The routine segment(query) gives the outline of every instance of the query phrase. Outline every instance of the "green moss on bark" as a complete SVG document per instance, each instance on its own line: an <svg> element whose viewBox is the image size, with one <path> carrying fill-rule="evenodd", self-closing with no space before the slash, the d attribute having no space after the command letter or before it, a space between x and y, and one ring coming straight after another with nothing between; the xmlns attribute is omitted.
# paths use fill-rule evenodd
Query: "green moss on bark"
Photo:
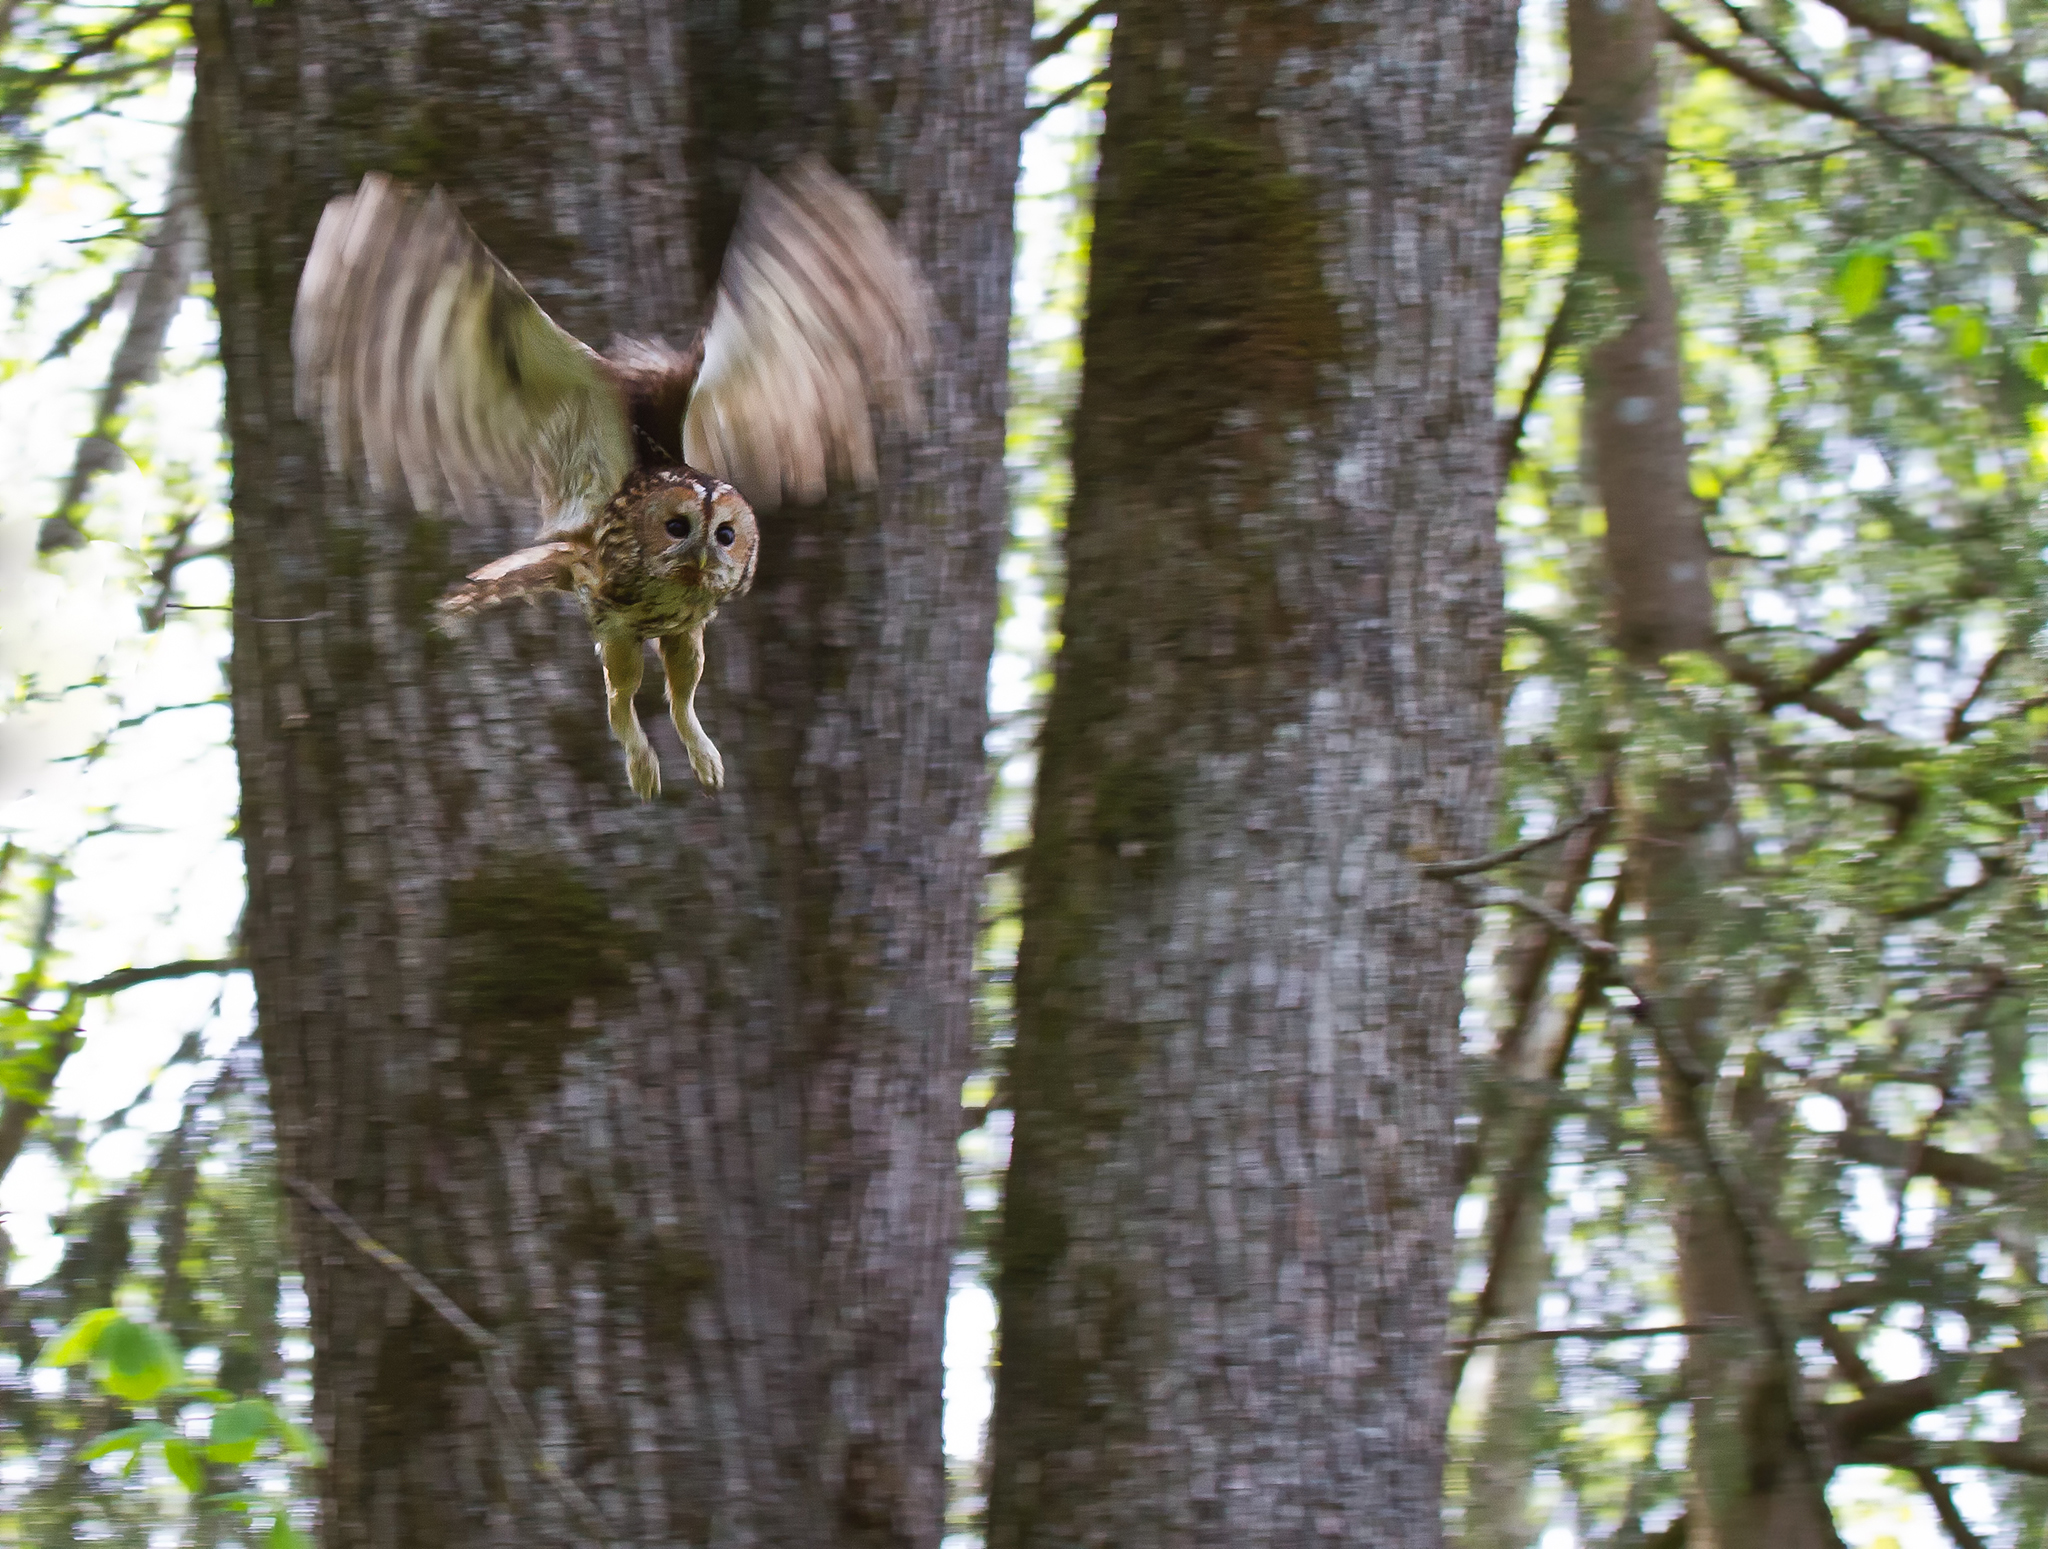
<svg viewBox="0 0 2048 1549"><path fill-rule="evenodd" d="M447 894L447 1005L451 1020L462 1029L471 1096L485 1105L506 1092L552 1090L568 1052L598 1032L598 1008L630 987L630 964L645 951L639 933L614 923L598 889L556 856L529 853L496 856L472 877L451 881Z"/></svg>
<svg viewBox="0 0 2048 1549"><path fill-rule="evenodd" d="M1105 184L1099 196L1087 346L1104 404L1117 423L1118 436L1093 438L1097 456L1118 458L1136 473L1195 450L1225 431L1234 408L1307 416L1315 412L1319 369L1341 357L1342 324L1323 282L1320 220L1309 181L1280 168L1277 149L1191 131L1142 141L1105 158Z"/></svg>

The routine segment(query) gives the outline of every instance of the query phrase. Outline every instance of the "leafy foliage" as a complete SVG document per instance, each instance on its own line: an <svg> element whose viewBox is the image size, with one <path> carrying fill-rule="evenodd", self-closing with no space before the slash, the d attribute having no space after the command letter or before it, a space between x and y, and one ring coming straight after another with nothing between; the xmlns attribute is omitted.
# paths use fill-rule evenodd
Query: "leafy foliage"
<svg viewBox="0 0 2048 1549"><path fill-rule="evenodd" d="M2044 691L2042 298L2033 230L1934 160L1840 115L1781 102L1708 59L1668 54L1667 257L1682 298L1692 481L1716 549L1722 650L1641 674L1606 645L1598 511L1583 474L1572 347L1539 386L1503 511L1513 610L1506 838L1538 833L1579 811L1615 770L1621 819L1573 902L1589 935L1609 929L1636 962L1651 934L1639 897L1612 908L1630 828L1725 749L1737 774L1731 864L1685 972L1720 998L1712 1141L1769 1211L1773 1270L1797 1312L1804 1383L1840 1425L1863 1394L1898 1400L1892 1426L1838 1431L1841 1462L1832 1490L1839 1524L1852 1542L1925 1541L1951 1511L1989 1542L2033 1543L2048 1520L2048 1393L2034 1373L2048 1328L2039 1158L2048 1097L2042 1046ZM1503 1111L1539 1112L1549 1128L1538 1275L1498 1336L1538 1323L1589 1335L1478 1351L1461 1396L1450 1515L1472 1543L1528 1543L1549 1523L1573 1523L1585 1542L1646 1543L1681 1517L1689 1450L1712 1444L1711 1419L1674 1407L1681 1336L1605 1337L1678 1322L1676 1180L1699 1163L1670 1127L1650 1037L1627 995L1568 943L1518 1003L1513 970L1528 927L1503 914L1482 943L1469 1038L1481 1165L1461 1215L1466 1309L1502 1268L1485 1217L1513 1188L1498 1146ZM2033 128L1994 82L1933 67L1921 48L1831 25L1825 9L1752 5L1710 40L1787 78L1945 134L2003 186L2024 190L2038 177ZM1565 156L1539 154L1509 202L1504 392L1518 402L1574 265ZM1532 1394L1542 1412L1524 1480L1505 1505L1482 1488L1489 1415ZM1521 1027L1556 1055L1557 1081L1531 1084L1500 1066L1503 1030ZM1522 864L1518 886L1538 894L1564 876L1554 848ZM2033 8L2014 5L2013 54L2034 57Z"/></svg>

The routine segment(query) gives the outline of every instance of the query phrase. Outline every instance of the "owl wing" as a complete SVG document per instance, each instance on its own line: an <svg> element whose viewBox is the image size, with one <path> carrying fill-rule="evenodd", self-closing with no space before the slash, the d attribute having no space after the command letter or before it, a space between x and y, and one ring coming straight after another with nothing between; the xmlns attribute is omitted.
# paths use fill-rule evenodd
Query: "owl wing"
<svg viewBox="0 0 2048 1549"><path fill-rule="evenodd" d="M929 356L930 302L914 267L873 207L815 156L799 164L779 183L754 175L721 269L711 320L703 341L703 362L684 422L683 450L688 463L733 483L756 506L820 499L831 476L873 482L876 462L868 407L872 402L902 420L915 420L919 372Z"/></svg>
<svg viewBox="0 0 2048 1549"><path fill-rule="evenodd" d="M539 495L544 533L575 527L616 491L632 464L627 415L611 372L598 355L552 322L506 268L481 244L439 188L422 198L384 175L371 173L356 194L331 201L322 216L300 283L293 329L298 412L323 424L330 461L337 471L365 470L371 489L382 493L402 485L420 510L435 510L448 495L462 509L486 493Z"/></svg>

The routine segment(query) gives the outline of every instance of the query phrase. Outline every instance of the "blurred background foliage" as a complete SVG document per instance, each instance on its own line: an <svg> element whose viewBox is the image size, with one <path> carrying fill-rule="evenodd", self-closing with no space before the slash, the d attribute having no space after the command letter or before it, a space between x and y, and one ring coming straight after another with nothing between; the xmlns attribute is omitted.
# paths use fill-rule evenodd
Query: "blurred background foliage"
<svg viewBox="0 0 2048 1549"><path fill-rule="evenodd" d="M1501 845L1570 833L1474 879L1484 914L1467 1017L1449 1534L1469 1546L1683 1543L1692 1465L1734 1416L1696 1411L1685 1355L1731 1333L1684 1321L1678 1220L1699 1148L1675 1127L1638 967L1659 923L1624 884L1660 792L1725 763L1733 800L1683 980L1714 992L1705 1141L1752 1209L1766 1291L1789 1324L1807 1407L1827 1429L1837 1530L1852 1545L2037 1545L2048 1535L2048 1050L2041 1041L2048 834L2043 482L2048 479L2048 327L2039 254L2048 224L2048 4L1671 0L1663 19L1664 257L1679 295L1689 477L1713 546L1717 647L1642 669L1612 647L1600 514L1580 436L1581 353L1603 335L1602 297L1579 278L1564 3L1523 6L1520 173L1504 211L1501 530L1509 607ZM225 471L203 257L179 167L188 72L180 7L0 2L0 460L0 803L0 1191L9 1267L0 1300L0 1538L27 1543L248 1541L291 1521L299 1453L205 1454L217 1413L251 1398L303 1414L310 1352L277 1197L246 984L234 966L239 867L224 703ZM971 1532L990 1302L980 1275L1008 1142L1002 1071L1035 723L1056 638L1065 415L1077 376L1094 132L1112 13L1042 5L1039 103L1022 173L1010 452L1016 510L994 674L981 1070L964 1093L967 1206L949 1392L961 1532ZM109 1306L162 1330L182 1354L188 1388L124 1399L84 1370L36 1363L65 1324ZM89 1456L100 1439L151 1423L193 1438L204 1474L195 1493L159 1444Z"/></svg>

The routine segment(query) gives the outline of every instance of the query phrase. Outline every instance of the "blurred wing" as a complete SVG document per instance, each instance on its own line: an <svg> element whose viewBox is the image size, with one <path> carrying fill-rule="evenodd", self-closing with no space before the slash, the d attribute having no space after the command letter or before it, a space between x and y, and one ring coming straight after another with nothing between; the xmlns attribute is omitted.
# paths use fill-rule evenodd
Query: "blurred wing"
<svg viewBox="0 0 2048 1549"><path fill-rule="evenodd" d="M615 492L632 464L625 410L609 370L595 353L557 326L477 239L439 188L422 199L389 178L373 172L354 195L330 201L322 217L300 283L293 333L298 413L322 421L330 460L338 472L365 468L371 487L381 493L403 485L418 509L431 511L449 494L460 508L485 493L539 495L545 532L575 527Z"/></svg>
<svg viewBox="0 0 2048 1549"><path fill-rule="evenodd" d="M809 158L778 184L756 175L748 191L722 267L701 370L684 424L684 453L689 464L732 482L756 506L821 499L830 477L850 477L866 484L876 477L869 403L907 422L917 415L918 374L929 356L929 301L914 267L872 206L817 158Z"/></svg>
<svg viewBox="0 0 2048 1549"><path fill-rule="evenodd" d="M574 563L587 552L582 544L554 540L503 557L471 573L464 582L450 589L438 604L444 615L468 615L542 591L574 588Z"/></svg>

